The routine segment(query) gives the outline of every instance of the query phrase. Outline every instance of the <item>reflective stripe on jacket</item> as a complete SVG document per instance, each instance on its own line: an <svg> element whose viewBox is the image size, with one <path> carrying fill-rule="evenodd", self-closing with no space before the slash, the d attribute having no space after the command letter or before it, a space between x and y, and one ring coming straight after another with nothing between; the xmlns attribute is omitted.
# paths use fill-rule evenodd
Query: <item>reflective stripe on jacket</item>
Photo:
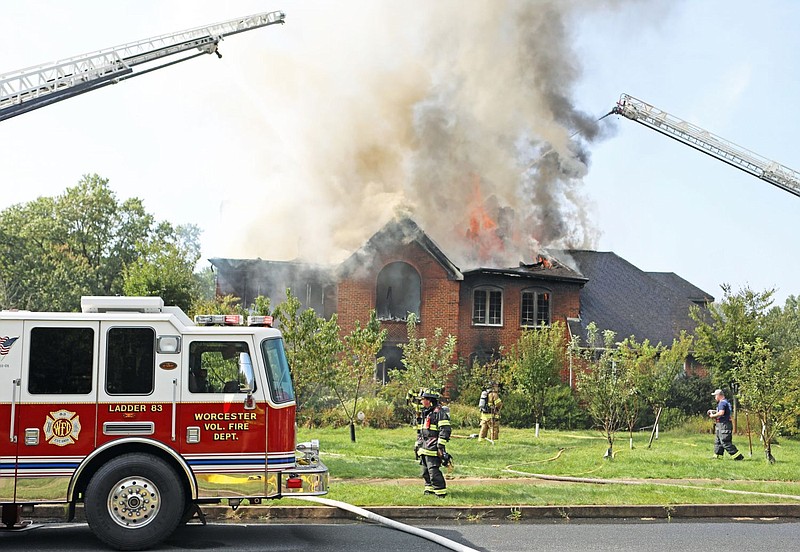
<svg viewBox="0 0 800 552"><path fill-rule="evenodd" d="M429 456L438 456L438 446L443 445L450 439L451 429L449 414L438 405L423 412L423 421L418 442L419 446L419 454Z"/></svg>

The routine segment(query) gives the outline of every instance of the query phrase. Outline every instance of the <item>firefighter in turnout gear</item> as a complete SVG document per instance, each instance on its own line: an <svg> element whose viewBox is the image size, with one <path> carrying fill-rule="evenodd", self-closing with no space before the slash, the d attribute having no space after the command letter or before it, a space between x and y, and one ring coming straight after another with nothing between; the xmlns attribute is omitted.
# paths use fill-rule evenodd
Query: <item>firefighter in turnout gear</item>
<svg viewBox="0 0 800 552"><path fill-rule="evenodd" d="M449 440L451 432L450 420L446 410L439 405L439 394L431 391L425 391L421 394L422 412L422 427L419 433L416 448L422 468L422 474L425 484L424 493L434 495L443 499L447 493L445 479L439 467L450 464L450 456L445 449L445 445Z"/></svg>
<svg viewBox="0 0 800 552"><path fill-rule="evenodd" d="M495 382L491 382L489 388L483 390L479 401L480 417L480 426L479 441L488 438L494 441L499 438L500 420L500 411L502 407L502 401L499 395L499 384Z"/></svg>

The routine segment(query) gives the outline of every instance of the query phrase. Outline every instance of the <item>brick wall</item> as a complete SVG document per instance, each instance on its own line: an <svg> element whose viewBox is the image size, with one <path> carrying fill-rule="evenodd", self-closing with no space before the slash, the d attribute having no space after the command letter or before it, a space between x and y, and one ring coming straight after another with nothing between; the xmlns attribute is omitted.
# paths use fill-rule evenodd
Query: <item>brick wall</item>
<svg viewBox="0 0 800 552"><path fill-rule="evenodd" d="M368 318L370 310L376 308L377 277L381 270L390 263L400 261L407 263L416 269L421 278L420 322L418 329L418 337L431 337L437 327L441 327L445 335L452 334L457 335L458 321L459 282L448 278L449 274L438 261L415 242L399 246L390 251L382 252L372 259L370 266L361 268L354 273L343 277L339 282L337 304L339 324L344 335L348 333L354 328L357 320L363 324ZM394 337L401 333L405 336L405 322L385 322L384 325Z"/></svg>
<svg viewBox="0 0 800 552"><path fill-rule="evenodd" d="M442 328L444 335L452 334L458 338L457 357L467 359L475 352L490 353L502 346L509 347L517 340L522 330L520 323L521 291L533 287L548 290L551 294L551 312L553 321L579 316L581 284L548 280L544 278L531 279L498 275L469 275L462 281L452 280L443 266L431 255L416 243L412 242L381 253L372 260L370 265L342 278L339 283L337 304L339 321L343 334L349 333L354 327L356 320L366 322L370 310L376 307L377 274L389 263L403 261L414 267L421 276L420 322L417 333L421 337L432 337L436 328ZM495 286L503 290L503 326L473 326L472 321L472 293L475 287L484 285ZM405 323L388 321L382 324L389 332L387 345L405 341Z"/></svg>
<svg viewBox="0 0 800 552"><path fill-rule="evenodd" d="M489 355L498 351L501 346L508 348L518 339L523 328L521 324L521 294L524 289L534 288L548 290L551 294L551 320L564 322L566 332L566 317L579 317L581 284L555 281L549 281L545 279L526 279L497 275L483 275L472 275L464 280L460 289L459 344L459 355L463 358L468 358L474 353L481 355ZM501 326L490 326L472 325L472 295L475 287L490 286L501 289L503 294L503 317Z"/></svg>

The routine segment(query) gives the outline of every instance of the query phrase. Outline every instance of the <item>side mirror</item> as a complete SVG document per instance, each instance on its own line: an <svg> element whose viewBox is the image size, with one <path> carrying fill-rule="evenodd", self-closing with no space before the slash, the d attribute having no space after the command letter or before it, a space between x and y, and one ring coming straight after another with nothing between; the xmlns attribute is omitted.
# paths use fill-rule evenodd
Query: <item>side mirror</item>
<svg viewBox="0 0 800 552"><path fill-rule="evenodd" d="M243 352L239 354L239 359L238 363L239 369L240 392L246 392L247 394L244 404L244 410L253 410L257 407L253 395L253 391L255 387L255 374L249 354Z"/></svg>
<svg viewBox="0 0 800 552"><path fill-rule="evenodd" d="M239 355L239 359L238 364L239 370L240 392L252 393L255 388L255 375L251 359L249 354L245 352L241 352Z"/></svg>

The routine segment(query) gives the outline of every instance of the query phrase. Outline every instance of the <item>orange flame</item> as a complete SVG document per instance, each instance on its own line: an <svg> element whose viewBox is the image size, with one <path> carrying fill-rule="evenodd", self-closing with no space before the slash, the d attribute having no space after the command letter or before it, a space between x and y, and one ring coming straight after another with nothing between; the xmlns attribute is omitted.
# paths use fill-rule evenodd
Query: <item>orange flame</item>
<svg viewBox="0 0 800 552"><path fill-rule="evenodd" d="M541 255L537 255L537 264L541 265L543 268L547 269L551 269L553 266L552 262L547 258Z"/></svg>
<svg viewBox="0 0 800 552"><path fill-rule="evenodd" d="M467 238L476 245L476 252L481 262L491 259L493 253L504 250L504 244L498 232L498 226L486 209L480 186L480 179L476 176L474 180L472 197L470 201L469 224L466 234Z"/></svg>

